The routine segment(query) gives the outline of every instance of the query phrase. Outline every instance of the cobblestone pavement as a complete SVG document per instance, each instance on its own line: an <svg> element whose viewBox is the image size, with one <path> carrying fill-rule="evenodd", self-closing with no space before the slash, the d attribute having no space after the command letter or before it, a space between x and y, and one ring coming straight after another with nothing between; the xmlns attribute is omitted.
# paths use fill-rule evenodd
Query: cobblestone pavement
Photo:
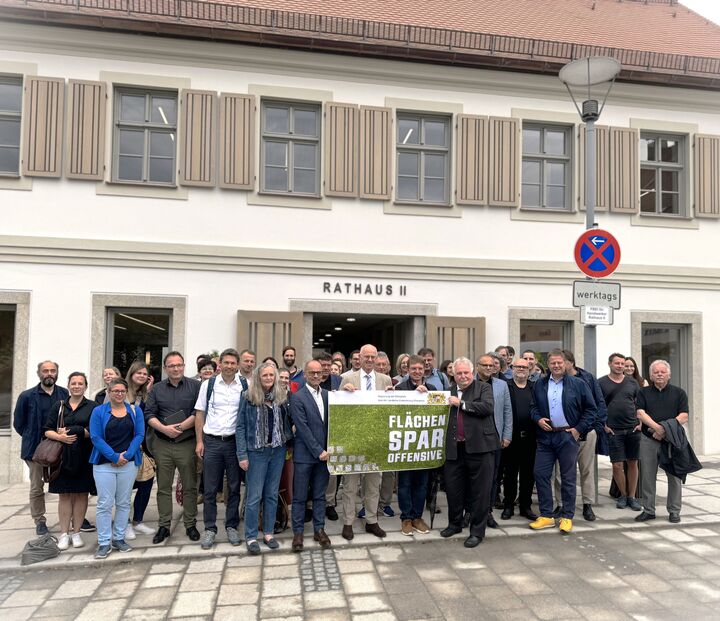
<svg viewBox="0 0 720 621"><path fill-rule="evenodd" d="M153 546L148 535L131 542L135 550L127 554L114 553L105 561L93 561L95 533L84 534L86 548L62 553L58 558L25 568L19 566L19 554L25 541L34 537L27 504L27 484L0 487L0 621L29 618L87 620L192 618L203 619L378 619L635 619L639 621L686 618L695 621L720 618L720 456L701 458L706 468L690 477L683 490L682 524L669 525L663 506L666 488L661 475L658 486L658 518L643 525L633 522L634 512L616 509L608 495L610 464L600 462L600 502L594 507L599 520L588 524L578 514L572 535L562 537L556 529L532 534L523 517L500 522L501 528L488 531L485 541L475 550L464 549L461 536L441 541L437 530L446 524L445 506L431 534L403 537L398 517L380 519L389 536L384 541L361 532L357 521L355 539L349 543L339 537L340 522L327 522L334 548L322 551L306 534L306 550L300 555L289 553L289 531L278 538L282 548L274 552L264 549L260 557L248 557L244 547L231 548L220 529L219 543L208 553L188 541L180 525L175 524L172 537L162 545ZM48 524L56 534L56 505L48 495ZM152 503L147 521L151 524L155 507Z"/></svg>

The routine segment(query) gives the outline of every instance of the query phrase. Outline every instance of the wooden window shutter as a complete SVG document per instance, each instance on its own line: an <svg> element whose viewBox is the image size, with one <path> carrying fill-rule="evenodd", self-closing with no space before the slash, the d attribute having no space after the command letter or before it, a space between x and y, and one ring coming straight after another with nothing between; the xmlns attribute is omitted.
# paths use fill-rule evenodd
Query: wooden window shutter
<svg viewBox="0 0 720 621"><path fill-rule="evenodd" d="M609 145L609 127L595 125L596 149L596 188L595 211L605 212L609 210L609 186L610 182L609 169L610 164ZM579 145L579 208L583 211L587 210L585 200L586 192L585 156L586 150L586 124L581 124L579 128L580 138Z"/></svg>
<svg viewBox="0 0 720 621"><path fill-rule="evenodd" d="M223 93L220 97L220 187L232 189L253 190L255 186L254 157L255 149L255 97L251 95L244 95Z"/></svg>
<svg viewBox="0 0 720 621"><path fill-rule="evenodd" d="M694 140L694 182L695 216L709 218L720 218L720 136L696 134Z"/></svg>
<svg viewBox="0 0 720 621"><path fill-rule="evenodd" d="M639 207L639 130L634 128L627 128L611 127L609 131L610 171L610 211L621 213L638 213Z"/></svg>
<svg viewBox="0 0 720 621"><path fill-rule="evenodd" d="M61 172L65 81L61 78L46 78L34 76L26 76L24 91L22 169L23 176L60 177Z"/></svg>
<svg viewBox="0 0 720 621"><path fill-rule="evenodd" d="M518 119L510 118L490 117L489 122L489 171L488 180L489 194L488 201L490 205L519 207L520 161L520 145L519 136L520 124Z"/></svg>
<svg viewBox="0 0 720 621"><path fill-rule="evenodd" d="M360 198L390 200L392 186L391 179L392 125L392 109L382 107L368 107L362 106L360 110Z"/></svg>
<svg viewBox="0 0 720 621"><path fill-rule="evenodd" d="M180 160L180 183L184 185L210 187L215 185L215 175L217 123L217 101L215 92L188 89L181 91L181 115L179 147L181 155Z"/></svg>
<svg viewBox="0 0 720 621"><path fill-rule="evenodd" d="M358 196L358 154L359 112L357 106L348 104L334 103L327 103L325 107L325 182L324 194L330 196L353 197Z"/></svg>
<svg viewBox="0 0 720 621"><path fill-rule="evenodd" d="M489 146L488 133L488 121L487 117L459 114L457 118L456 130L457 134L456 142L457 146L456 169L456 203L461 204L487 205L488 196L488 150Z"/></svg>
<svg viewBox="0 0 720 621"><path fill-rule="evenodd" d="M89 180L102 180L104 175L106 116L107 101L106 96L106 84L102 82L69 80L68 125L66 148L65 175L69 178Z"/></svg>

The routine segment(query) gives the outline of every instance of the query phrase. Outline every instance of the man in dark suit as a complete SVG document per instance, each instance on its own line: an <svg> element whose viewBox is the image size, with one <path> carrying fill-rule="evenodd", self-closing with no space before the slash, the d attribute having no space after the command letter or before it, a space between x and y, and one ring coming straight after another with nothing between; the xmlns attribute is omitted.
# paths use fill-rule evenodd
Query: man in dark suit
<svg viewBox="0 0 720 621"><path fill-rule="evenodd" d="M325 494L329 479L327 443L328 423L328 392L320 387L322 375L322 367L319 361L311 360L304 366L306 384L290 397L290 413L296 429L293 453L294 468L293 487L292 522L293 533L292 550L297 553L303 550L304 517L308 491L312 489L313 519L314 539L319 542L322 548L328 548L332 545L324 530L325 520Z"/></svg>
<svg viewBox="0 0 720 621"><path fill-rule="evenodd" d="M477 381L473 374L473 364L469 359L462 357L454 361L454 382L451 386L450 407L450 417L446 438L445 484L448 502L449 524L440 534L445 538L462 532L463 510L466 504L466 484L468 488L471 518L470 523L470 534L463 545L469 548L476 547L483 539L490 507L490 495L493 477L495 452L501 447L494 420L494 404L491 384Z"/></svg>

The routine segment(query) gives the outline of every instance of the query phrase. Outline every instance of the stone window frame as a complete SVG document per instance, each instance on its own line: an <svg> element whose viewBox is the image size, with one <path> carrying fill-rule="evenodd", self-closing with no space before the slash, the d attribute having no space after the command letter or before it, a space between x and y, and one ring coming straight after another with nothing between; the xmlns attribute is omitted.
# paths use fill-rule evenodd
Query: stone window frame
<svg viewBox="0 0 720 621"><path fill-rule="evenodd" d="M580 320L580 309L542 308L512 308L508 308L508 343L520 344L521 326L521 320L540 321L558 321L571 322L571 328L572 342L570 348L576 356L576 365L582 367L584 363L584 327ZM522 352L515 352L519 355Z"/></svg>

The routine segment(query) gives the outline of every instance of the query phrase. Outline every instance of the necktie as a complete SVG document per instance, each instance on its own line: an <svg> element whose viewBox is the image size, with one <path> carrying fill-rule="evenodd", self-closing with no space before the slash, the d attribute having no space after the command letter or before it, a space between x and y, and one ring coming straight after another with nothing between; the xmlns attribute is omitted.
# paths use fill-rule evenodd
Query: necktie
<svg viewBox="0 0 720 621"><path fill-rule="evenodd" d="M366 376L366 385L365 390L367 391L371 391L372 389L372 380L370 375L368 373Z"/></svg>

